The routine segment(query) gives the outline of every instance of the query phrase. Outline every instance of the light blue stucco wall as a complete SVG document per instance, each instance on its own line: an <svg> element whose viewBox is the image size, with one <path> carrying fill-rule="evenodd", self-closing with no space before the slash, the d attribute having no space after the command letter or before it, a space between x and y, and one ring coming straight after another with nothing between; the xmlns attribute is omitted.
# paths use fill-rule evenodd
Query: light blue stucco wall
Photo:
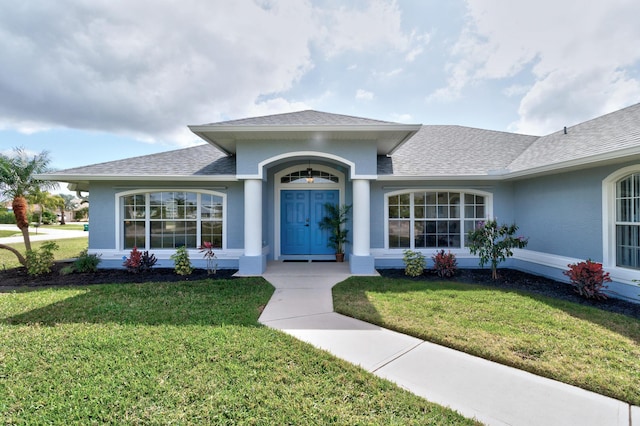
<svg viewBox="0 0 640 426"><path fill-rule="evenodd" d="M288 140L275 142L271 141L242 141L237 144L237 159L236 166L238 175L252 175L258 173L257 164L266 160L286 153L301 152L314 152L327 153L347 160L356 164L356 173L360 175L375 175L377 171L377 156L375 143L368 141L330 140Z"/></svg>
<svg viewBox="0 0 640 426"><path fill-rule="evenodd" d="M557 255L602 261L602 181L606 172L602 169L565 173L514 182L513 201L515 216L521 234L530 237L527 249Z"/></svg>

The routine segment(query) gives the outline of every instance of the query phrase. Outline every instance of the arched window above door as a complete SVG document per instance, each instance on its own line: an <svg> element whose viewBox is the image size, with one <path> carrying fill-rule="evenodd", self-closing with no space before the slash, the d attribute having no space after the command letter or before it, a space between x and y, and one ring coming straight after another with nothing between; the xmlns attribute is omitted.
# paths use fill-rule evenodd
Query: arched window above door
<svg viewBox="0 0 640 426"><path fill-rule="evenodd" d="M325 171L312 169L311 167L298 170L285 175L280 178L280 183L287 184L301 184L324 183L339 183L339 177Z"/></svg>

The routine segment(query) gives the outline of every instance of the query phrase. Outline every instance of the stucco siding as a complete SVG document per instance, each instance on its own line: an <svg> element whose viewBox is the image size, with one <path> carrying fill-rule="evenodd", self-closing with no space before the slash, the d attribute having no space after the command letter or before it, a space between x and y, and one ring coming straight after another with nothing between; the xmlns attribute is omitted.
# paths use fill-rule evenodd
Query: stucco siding
<svg viewBox="0 0 640 426"><path fill-rule="evenodd" d="M90 228L89 229L89 248L93 250L106 249L115 249L116 238L114 197L115 191L112 184L106 183L97 183L93 182L90 186L89 190L90 194L89 213Z"/></svg>
<svg viewBox="0 0 640 426"><path fill-rule="evenodd" d="M515 217L521 234L529 237L528 250L569 257L602 261L602 186L603 170L584 170L525 180L514 183L514 203Z"/></svg>
<svg viewBox="0 0 640 426"><path fill-rule="evenodd" d="M287 140L276 143L269 141L243 141L237 145L237 175L253 175L258 173L257 164L275 157L286 155L286 153L303 152L331 153L329 155L345 159L357 165L355 172L360 175L375 175L377 171L377 156L375 143L367 143L363 141L335 140ZM318 157L313 160L319 161Z"/></svg>

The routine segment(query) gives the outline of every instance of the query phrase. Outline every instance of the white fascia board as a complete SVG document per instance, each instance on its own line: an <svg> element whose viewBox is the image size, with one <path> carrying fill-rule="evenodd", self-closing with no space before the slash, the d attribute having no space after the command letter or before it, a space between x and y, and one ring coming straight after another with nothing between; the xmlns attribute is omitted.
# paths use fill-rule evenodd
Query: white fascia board
<svg viewBox="0 0 640 426"><path fill-rule="evenodd" d="M81 181L85 182L94 181L176 181L185 182L189 181L206 182L216 181L220 182L227 181L237 181L236 175L198 175L194 176L182 175L123 175L89 175L41 174L34 177L44 180L67 182L74 181Z"/></svg>
<svg viewBox="0 0 640 426"><path fill-rule="evenodd" d="M431 181L446 180L446 181L453 180L464 181L469 180L492 181L497 181L502 180L506 177L503 175L429 175L413 176L391 175L393 176L385 175L378 175L377 181L387 181L391 182L396 181L423 181L427 180Z"/></svg>
<svg viewBox="0 0 640 426"><path fill-rule="evenodd" d="M415 124L388 124L372 125L280 125L279 126L269 125L243 126L244 125L232 126L200 125L192 125L187 127L194 132L223 133L251 133L262 132L266 133L283 132L355 132L359 131L378 132L417 132L423 126Z"/></svg>
<svg viewBox="0 0 640 426"><path fill-rule="evenodd" d="M619 160L620 162L625 161L627 157L640 155L640 146L609 152L592 156L547 165L508 173L504 177L511 178L527 177L535 175L548 174L566 169L568 170L585 168L610 161Z"/></svg>

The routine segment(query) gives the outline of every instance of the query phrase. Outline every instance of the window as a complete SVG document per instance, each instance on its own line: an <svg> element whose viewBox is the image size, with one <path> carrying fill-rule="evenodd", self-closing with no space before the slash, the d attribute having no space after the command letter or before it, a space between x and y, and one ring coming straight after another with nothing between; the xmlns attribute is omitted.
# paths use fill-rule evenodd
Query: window
<svg viewBox="0 0 640 426"><path fill-rule="evenodd" d="M388 240L389 248L461 248L467 232L475 228L479 222L487 219L487 196L470 193L448 191L429 192L417 191L388 196Z"/></svg>
<svg viewBox="0 0 640 426"><path fill-rule="evenodd" d="M616 240L616 266L620 266L637 269L640 269L640 173L635 173L618 181L616 185L615 242Z"/></svg>
<svg viewBox="0 0 640 426"><path fill-rule="evenodd" d="M172 249L183 246L190 248L196 248L206 241L212 243L214 248L223 248L223 197L212 193L181 191L163 191L131 194L120 197L122 209L123 225L123 242L124 248L129 249L136 247L149 249Z"/></svg>
<svg viewBox="0 0 640 426"><path fill-rule="evenodd" d="M303 170L299 170L288 174L280 178L281 183L285 184L290 183L300 184L309 183L339 183L339 177L321 170L315 170L310 167Z"/></svg>

